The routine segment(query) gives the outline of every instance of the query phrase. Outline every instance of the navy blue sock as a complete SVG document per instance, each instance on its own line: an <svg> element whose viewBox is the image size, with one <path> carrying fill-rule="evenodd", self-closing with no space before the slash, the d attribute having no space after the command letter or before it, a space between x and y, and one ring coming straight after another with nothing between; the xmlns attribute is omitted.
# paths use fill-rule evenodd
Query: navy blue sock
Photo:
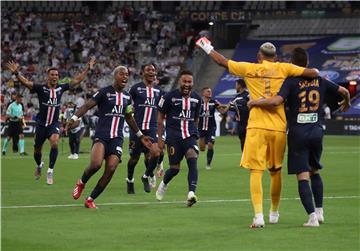
<svg viewBox="0 0 360 251"><path fill-rule="evenodd" d="M311 187L314 198L315 204L316 207L319 208L323 207L323 183L321 177L319 173L317 173L311 176Z"/></svg>
<svg viewBox="0 0 360 251"><path fill-rule="evenodd" d="M49 168L52 169L53 169L57 158L58 152L58 148L56 147L52 148L51 148L49 156L49 160L50 160L49 164Z"/></svg>
<svg viewBox="0 0 360 251"><path fill-rule="evenodd" d="M154 175L153 171L154 171L156 167L158 162L158 158L154 157L152 158L148 161L148 165L146 167L145 175L148 176L153 177Z"/></svg>
<svg viewBox="0 0 360 251"><path fill-rule="evenodd" d="M307 213L310 214L314 212L315 211L313 202L312 197L312 193L310 188L309 181L305 180L301 180L299 181L298 182L298 190L300 197L302 203Z"/></svg>
<svg viewBox="0 0 360 251"><path fill-rule="evenodd" d="M41 164L42 154L41 152L34 152L34 156L33 154L36 164L39 166Z"/></svg>
<svg viewBox="0 0 360 251"><path fill-rule="evenodd" d="M188 160L187 158L188 169L189 167L188 178L188 185L189 191L191 191L195 192L197 184L198 178L197 160L197 158L189 158Z"/></svg>
<svg viewBox="0 0 360 251"><path fill-rule="evenodd" d="M179 173L179 169L177 168L170 168L167 170L166 171L164 175L163 182L166 184L168 184L172 179L174 177Z"/></svg>
<svg viewBox="0 0 360 251"><path fill-rule="evenodd" d="M137 163L137 161L135 162L130 159L128 162L127 166L128 174L128 180L132 180L133 178L135 167Z"/></svg>
<svg viewBox="0 0 360 251"><path fill-rule="evenodd" d="M214 152L214 150L212 149L208 149L207 154L207 164L209 167L213 158Z"/></svg>
<svg viewBox="0 0 360 251"><path fill-rule="evenodd" d="M96 186L91 193L90 197L94 200L103 192L104 188L105 187L102 187L97 184Z"/></svg>

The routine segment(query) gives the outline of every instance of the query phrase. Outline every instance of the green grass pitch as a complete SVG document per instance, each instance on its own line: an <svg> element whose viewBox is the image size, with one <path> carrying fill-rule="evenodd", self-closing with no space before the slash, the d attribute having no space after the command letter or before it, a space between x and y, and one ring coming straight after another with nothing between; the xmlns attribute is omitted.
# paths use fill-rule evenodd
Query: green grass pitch
<svg viewBox="0 0 360 251"><path fill-rule="evenodd" d="M11 251L40 250L52 251L69 250L73 251L144 250L319 250L359 250L359 176L360 136L326 136L324 140L324 149L322 161L325 167L323 171L325 223L318 228L303 228L302 224L308 219L298 198L296 177L287 175L286 157L284 161L282 199L280 209L280 222L275 225L267 224L264 229L248 229L253 216L249 193L249 172L238 167L241 154L237 137L217 137L212 170L205 170L206 154L201 153L198 163L199 177L197 194L200 201L193 208L186 208L185 202L187 191L187 168L184 161L179 175L171 183L162 203L155 200L155 190L148 194L143 191L140 177L144 169L143 160L138 163L135 174L135 195L127 195L125 179L128 156L127 141L125 140L123 162L118 168L109 186L97 200L98 210L90 210L83 207L84 198L89 195L102 172L102 169L89 181L81 198L77 201L73 200L71 194L75 183L89 162L89 153L82 153L79 160L67 160L69 152L67 137L59 145L59 155L54 172L54 185L48 187L44 173L39 181L35 181L33 176L35 164L32 156L20 157L8 151L7 155L2 157L1 166L1 250ZM263 179L264 195L264 209L267 223L267 213L269 209L269 176L266 172ZM84 139L81 146L81 151L90 152L90 139ZM32 139L26 138L26 151L32 153ZM46 141L43 156L47 165L49 148Z"/></svg>

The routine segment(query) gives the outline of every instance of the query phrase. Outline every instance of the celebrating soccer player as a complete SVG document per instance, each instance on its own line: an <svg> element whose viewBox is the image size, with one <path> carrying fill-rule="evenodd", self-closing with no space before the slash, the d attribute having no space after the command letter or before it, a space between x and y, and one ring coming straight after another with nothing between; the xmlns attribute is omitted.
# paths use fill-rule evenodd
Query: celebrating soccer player
<svg viewBox="0 0 360 251"><path fill-rule="evenodd" d="M199 141L200 151L205 151L206 145L208 149L207 154L207 163L205 169L207 170L211 170L211 163L213 158L214 152L215 137L216 131L215 110L217 110L221 113L225 113L227 106L222 105L217 101L212 98L212 90L208 87L204 87L202 90L202 98L203 100L199 117L199 122L198 126L199 132Z"/></svg>
<svg viewBox="0 0 360 251"><path fill-rule="evenodd" d="M270 172L270 183L271 205L269 216L269 223L277 223L279 218L279 208L281 188L281 169L285 149L286 139L285 133L286 129L286 119L283 105L279 105L271 111L257 107L251 110L248 122L246 139L240 165L242 167L250 170L250 189L252 202L255 216L250 227L254 228L259 227L264 227L265 223L263 213L263 201L262 178L265 169L267 168ZM276 47L271 43L267 42L261 45L257 55L258 63L238 62L229 60L219 53L215 51L208 38L202 37L195 43L201 48L217 63L229 70L231 74L242 77L244 79L252 99L256 99L264 96L269 97L277 94L285 78L292 76L318 77L318 70L305 68L288 63L275 62L276 56Z"/></svg>
<svg viewBox="0 0 360 251"><path fill-rule="evenodd" d="M179 82L180 88L170 92L163 96L160 101L158 107L158 116L157 120L158 128L158 145L161 151L164 147L164 142L163 138L164 128L164 119L166 115L166 141L170 168L166 170L164 177L159 186L156 193L156 198L160 201L162 200L168 187L170 181L179 173L180 167L180 163L185 155L188 167L188 187L187 206L190 207L197 202L197 198L195 192L197 186L198 174L197 164L198 152L197 140L198 138L198 132L197 128L201 103L201 97L196 93L192 91L193 83L192 71L181 71Z"/></svg>
<svg viewBox="0 0 360 251"><path fill-rule="evenodd" d="M129 92L133 101L134 111L134 118L141 131L144 135L149 136L157 142L157 126L156 119L157 105L162 95L162 91L156 84L156 66L152 63L142 65L143 82L141 82L132 86ZM135 194L134 185L134 180L133 176L135 167L139 159L142 152L145 154L146 171L141 178L144 186L144 191L149 193L152 187L156 187L156 178L154 175L154 169L156 168L158 161L158 156L151 156L149 150L145 147L143 145L138 137L132 132L130 132L129 147L130 158L127 165L128 169L127 186L127 194Z"/></svg>
<svg viewBox="0 0 360 251"><path fill-rule="evenodd" d="M59 71L55 68L49 68L47 71L47 85L41 85L35 84L24 77L19 71L19 65L15 62L11 61L6 64L7 68L13 73L23 86L27 88L32 92L37 93L39 101L40 109L39 113L37 114L34 149L34 158L37 165L35 172L35 177L38 181L41 175L42 168L45 164L42 160L42 147L46 139L48 139L50 143L49 165L47 173L47 185L53 185L53 172L58 153L58 144L60 131L59 124L59 113L61 104L60 102L63 93L71 88L73 88L80 84L82 80L84 80L89 71L92 70L96 62L95 58L93 56L87 64L87 65L83 72L74 77L69 84L58 85L59 77Z"/></svg>
<svg viewBox="0 0 360 251"><path fill-rule="evenodd" d="M308 221L303 225L306 227L318 227L320 223L324 223L323 208L323 183L319 171L322 167L320 161L322 150L323 129L322 124L321 111L327 91L338 93L345 99L341 103L340 111L346 111L350 106L350 99L349 92L344 88L330 81L320 77L311 79L310 78L288 78L281 87L277 95L273 97L265 99L263 98L255 100L249 101L249 107L266 107L271 108L282 104L286 99L289 107L289 116L288 120L289 124L288 141L288 174L297 174L298 186L298 191L303 205L309 217ZM296 48L293 52L291 62L296 65L306 67L308 63L308 56L305 50L301 48ZM311 189L308 181L311 180ZM314 208L313 197L315 202Z"/></svg>
<svg viewBox="0 0 360 251"><path fill-rule="evenodd" d="M132 102L130 94L124 90L129 78L128 69L124 66L117 66L114 71L114 83L98 91L81 107L75 113L70 121L70 127L82 116L90 109L97 105L99 110L99 121L96 128L93 143L90 163L83 173L82 177L78 181L73 191L73 197L75 200L79 199L84 188L89 179L100 169L105 159L105 170L95 187L85 201L85 207L90 208L97 208L94 201L103 191L110 181L118 165L121 161L123 140L123 129L125 120L136 135L146 147L151 148L152 145L150 137L144 136L138 128L132 115L133 111Z"/></svg>

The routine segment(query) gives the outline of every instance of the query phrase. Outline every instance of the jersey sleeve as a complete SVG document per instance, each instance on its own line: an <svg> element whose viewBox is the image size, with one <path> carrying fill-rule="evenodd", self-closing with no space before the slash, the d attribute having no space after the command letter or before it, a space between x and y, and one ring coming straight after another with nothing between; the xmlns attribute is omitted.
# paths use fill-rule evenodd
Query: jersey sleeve
<svg viewBox="0 0 360 251"><path fill-rule="evenodd" d="M135 85L134 85L130 88L129 93L131 97L133 103L133 99L134 100L136 95L135 91L136 89Z"/></svg>
<svg viewBox="0 0 360 251"><path fill-rule="evenodd" d="M289 78L285 80L278 93L277 94L277 95L282 97L285 101L286 100L290 93L291 86L293 81L291 81L293 80Z"/></svg>
<svg viewBox="0 0 360 251"><path fill-rule="evenodd" d="M66 84L62 84L61 86L62 90L62 92L68 91L70 88L70 86L67 82Z"/></svg>
<svg viewBox="0 0 360 251"><path fill-rule="evenodd" d="M284 67L285 71L285 77L297 77L302 75L305 69L306 68L302 67L289 63L282 63Z"/></svg>
<svg viewBox="0 0 360 251"><path fill-rule="evenodd" d="M38 94L42 87L42 86L43 85L33 84L33 86L30 92L31 93L37 93Z"/></svg>
<svg viewBox="0 0 360 251"><path fill-rule="evenodd" d="M340 86L330 80L323 78L321 78L322 83L326 85L326 90L333 93L337 93L339 89Z"/></svg>
<svg viewBox="0 0 360 251"><path fill-rule="evenodd" d="M170 97L171 96L167 94L167 95L161 97L158 104L158 109L161 113L166 114L167 114L170 107L170 101L171 103Z"/></svg>
<svg viewBox="0 0 360 251"><path fill-rule="evenodd" d="M202 99L199 95L198 97L198 101L199 101L197 104L195 112L195 119L198 118L199 118L201 108L202 104Z"/></svg>
<svg viewBox="0 0 360 251"><path fill-rule="evenodd" d="M14 103L11 103L8 107L6 111L6 115L10 116L12 114L11 109L12 111L12 104Z"/></svg>
<svg viewBox="0 0 360 251"><path fill-rule="evenodd" d="M231 60L229 60L228 63L228 68L230 73L234 75L243 77L245 76L248 69L251 68L252 64L253 63L243 62L238 62Z"/></svg>
<svg viewBox="0 0 360 251"><path fill-rule="evenodd" d="M97 105L102 101L104 96L104 92L101 90L98 91L94 94L92 94L94 95L90 98L95 101Z"/></svg>

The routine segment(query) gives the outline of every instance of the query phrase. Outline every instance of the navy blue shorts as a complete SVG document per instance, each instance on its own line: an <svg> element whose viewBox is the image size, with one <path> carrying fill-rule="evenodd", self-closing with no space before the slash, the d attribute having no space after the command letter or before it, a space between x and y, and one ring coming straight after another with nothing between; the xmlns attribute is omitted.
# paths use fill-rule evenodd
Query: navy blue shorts
<svg viewBox="0 0 360 251"><path fill-rule="evenodd" d="M199 149L197 143L197 137L193 136L190 137L185 139L179 138L167 138L166 140L168 156L170 165L176 165L180 163L188 150L192 148L196 151L197 155L199 153Z"/></svg>
<svg viewBox="0 0 360 251"><path fill-rule="evenodd" d="M131 129L129 139L129 152L130 156L140 156L142 152L143 153L145 154L149 152L149 149L143 145L141 141ZM146 136L148 136L152 138L153 139L152 142L157 142L157 137L156 130L143 130L142 133Z"/></svg>
<svg viewBox="0 0 360 251"><path fill-rule="evenodd" d="M205 144L211 143L214 144L215 142L216 128L211 128L213 129L205 130L199 130L199 136L200 138L204 138L205 140Z"/></svg>
<svg viewBox="0 0 360 251"><path fill-rule="evenodd" d="M288 174L298 174L304 172L309 172L313 169L322 169L320 162L322 152L323 130L322 128L314 128L313 130L302 132L294 130L292 132L290 129L288 136Z"/></svg>
<svg viewBox="0 0 360 251"><path fill-rule="evenodd" d="M34 146L36 147L40 147L44 144L45 140L50 138L52 134L60 134L60 128L59 123L54 123L46 127L38 124L36 126L35 133L35 137L34 142L35 140Z"/></svg>
<svg viewBox="0 0 360 251"><path fill-rule="evenodd" d="M106 140L96 137L93 141L93 145L96 143L102 143L104 146L105 150L105 154L104 158L106 159L108 156L112 155L116 155L119 159L119 163L121 163L122 150L123 142L123 138L115 138Z"/></svg>

